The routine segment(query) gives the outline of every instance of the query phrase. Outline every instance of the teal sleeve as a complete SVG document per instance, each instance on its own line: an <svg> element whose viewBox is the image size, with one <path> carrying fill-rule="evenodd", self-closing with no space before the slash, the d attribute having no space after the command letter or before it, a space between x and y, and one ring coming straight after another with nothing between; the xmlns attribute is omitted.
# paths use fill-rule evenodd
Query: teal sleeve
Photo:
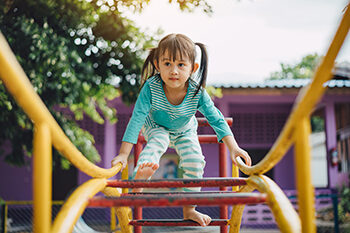
<svg viewBox="0 0 350 233"><path fill-rule="evenodd" d="M201 91L201 96L199 100L198 106L198 110L203 114L208 121L211 126L214 130L218 138L218 142L222 142L222 138L229 135L233 135L231 130L224 118L224 117L220 111L216 108L213 102L208 94L204 88L202 92Z"/></svg>
<svg viewBox="0 0 350 233"><path fill-rule="evenodd" d="M130 120L128 124L122 140L123 141L135 144L137 143L138 136L141 129L145 122L147 116L148 116L151 106L151 93L150 88L148 82L146 82L142 88L135 104L133 112Z"/></svg>

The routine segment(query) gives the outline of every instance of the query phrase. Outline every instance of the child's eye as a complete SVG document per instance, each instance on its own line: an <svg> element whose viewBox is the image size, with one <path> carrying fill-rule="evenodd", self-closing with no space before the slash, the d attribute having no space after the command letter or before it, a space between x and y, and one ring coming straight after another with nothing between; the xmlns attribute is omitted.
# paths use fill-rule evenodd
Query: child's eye
<svg viewBox="0 0 350 233"><path fill-rule="evenodd" d="M170 66L171 65L170 62L165 62L165 66Z"/></svg>
<svg viewBox="0 0 350 233"><path fill-rule="evenodd" d="M178 64L179 67L184 67L186 65L183 63Z"/></svg>

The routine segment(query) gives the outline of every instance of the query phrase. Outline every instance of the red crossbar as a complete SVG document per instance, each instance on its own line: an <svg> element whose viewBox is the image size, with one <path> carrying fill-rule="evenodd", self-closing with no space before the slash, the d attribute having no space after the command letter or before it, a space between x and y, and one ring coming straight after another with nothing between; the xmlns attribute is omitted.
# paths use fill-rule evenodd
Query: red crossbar
<svg viewBox="0 0 350 233"><path fill-rule="evenodd" d="M188 195L188 192L180 191L171 192L163 191L158 192L158 191L156 192L135 192L125 193L121 193L121 197L126 196L130 196L143 195L141 196L150 195L168 195L179 194L183 194L187 193ZM232 193L236 193L238 192L230 191L200 191L198 192L190 192L190 194L202 194L200 195L207 194L217 194Z"/></svg>
<svg viewBox="0 0 350 233"><path fill-rule="evenodd" d="M133 220L129 222L130 225L137 226L200 226L198 223L191 220L175 219L143 219L141 220ZM224 219L213 219L208 226L223 226L228 225L228 220Z"/></svg>
<svg viewBox="0 0 350 233"><path fill-rule="evenodd" d="M178 194L162 196L158 195L147 195L143 196L141 195L118 197L96 197L89 200L89 206L96 207L104 207L127 206L158 206L156 207L165 206L173 206L196 205L202 205L211 206L224 205L247 204L253 204L262 203L266 202L266 194L256 193L243 193L219 194L192 194L185 192L179 196Z"/></svg>
<svg viewBox="0 0 350 233"><path fill-rule="evenodd" d="M209 124L206 118L202 118L198 117L197 119L198 123L198 126L209 126ZM231 118L225 118L225 121L229 124L227 125L232 126L233 122L233 119Z"/></svg>
<svg viewBox="0 0 350 233"><path fill-rule="evenodd" d="M216 144L218 143L217 136L215 135L198 135L199 142L205 144ZM145 140L144 136L140 135L139 136L138 141L141 145L146 143L146 140Z"/></svg>
<svg viewBox="0 0 350 233"><path fill-rule="evenodd" d="M246 178L223 178L214 178L192 179L169 179L163 180L165 179L159 180L110 180L106 182L109 187L130 188L163 188L190 187L216 187L235 186L239 186L246 185Z"/></svg>

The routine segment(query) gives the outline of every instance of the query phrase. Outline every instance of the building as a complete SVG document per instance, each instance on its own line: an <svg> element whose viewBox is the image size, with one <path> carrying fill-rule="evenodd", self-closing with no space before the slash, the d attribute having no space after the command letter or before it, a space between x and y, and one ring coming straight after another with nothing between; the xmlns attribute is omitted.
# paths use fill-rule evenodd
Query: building
<svg viewBox="0 0 350 233"><path fill-rule="evenodd" d="M249 152L255 164L265 156L275 141L283 127L292 109L295 99L301 88L308 84L309 80L271 80L256 84L245 84L217 85L223 89L223 98L217 98L213 101L226 117L233 117L232 129L240 146ZM316 126L311 137L312 145L312 171L313 181L316 188L335 188L348 181L350 166L350 155L349 151L350 141L350 68L337 69L332 80L327 83L328 89L313 113L312 118ZM110 161L117 154L125 128L132 111L132 106L125 106L120 99L116 99L111 103L117 109L118 121L114 126L107 122L103 125L99 125L88 119L80 122L81 126L94 135L96 142L96 146L103 160L98 164L102 167L110 167ZM32 200L32 175L30 167L22 168L11 167L0 160L0 197L6 200ZM295 177L293 148L291 148L286 155L272 170L267 173L282 189L295 189ZM87 179L85 175L73 168L67 171L58 170L54 171L54 199L64 199L69 191ZM207 163L205 170L205 177L215 177L219 176L218 153L217 144L203 145L203 150ZM170 150L161 172L168 175L170 171L176 173L172 167L176 162L174 151ZM213 132L210 127L199 129L199 133L206 134Z"/></svg>

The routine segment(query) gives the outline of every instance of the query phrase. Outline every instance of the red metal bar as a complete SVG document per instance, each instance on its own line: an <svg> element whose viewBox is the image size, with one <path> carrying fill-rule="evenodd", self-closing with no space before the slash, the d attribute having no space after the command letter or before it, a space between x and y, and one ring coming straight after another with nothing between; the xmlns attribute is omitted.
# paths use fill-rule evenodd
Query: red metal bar
<svg viewBox="0 0 350 233"><path fill-rule="evenodd" d="M138 143L142 144L141 145L146 143L146 141L144 137L145 136L139 135L138 139ZM137 145L136 143L135 147ZM142 151L142 148L141 149Z"/></svg>
<svg viewBox="0 0 350 233"><path fill-rule="evenodd" d="M216 135L198 135L199 137L200 142L205 143L217 143L217 139ZM200 126L209 126L209 124L206 118L197 118L198 124ZM137 147L139 143L144 144L146 143L144 136L140 135L139 134L138 143L134 146ZM229 126L232 126L233 120L232 118L225 118L225 119ZM142 151L142 148L141 149Z"/></svg>
<svg viewBox="0 0 350 233"><path fill-rule="evenodd" d="M174 219L144 219L142 220L133 220L128 224L135 226L183 226L200 226L198 223L190 220ZM224 219L213 219L208 226L224 226L228 224L228 220Z"/></svg>
<svg viewBox="0 0 350 233"><path fill-rule="evenodd" d="M139 136L138 141L134 148L134 167L136 167L139 156L142 151L143 147L143 143L142 138L144 141L144 137L140 135ZM135 207L134 210L134 214L133 212L134 217L133 218L137 220L142 219L142 207ZM135 226L134 231L134 233L142 233L142 227L140 226Z"/></svg>
<svg viewBox="0 0 350 233"><path fill-rule="evenodd" d="M227 177L228 172L227 169L227 152L225 144L221 143L219 145L219 165L220 167L219 172L219 176L222 177ZM219 190L228 190L224 187L223 187ZM230 178L231 179L237 179L239 180L243 178ZM224 179L228 179L228 178L224 178Z"/></svg>
<svg viewBox="0 0 350 233"><path fill-rule="evenodd" d="M139 135L138 140L136 145L135 143L134 150L134 167L136 167L139 156L142 151L143 148L144 138L143 136Z"/></svg>
<svg viewBox="0 0 350 233"><path fill-rule="evenodd" d="M217 138L217 136L215 135L198 135L199 142L205 144L212 144L210 143L214 144L218 143ZM138 144L135 145L136 148L139 143L141 144L141 145L146 143L146 141L144 137L145 136L140 135L138 139ZM142 146L141 149L142 151Z"/></svg>
<svg viewBox="0 0 350 233"><path fill-rule="evenodd" d="M169 179L163 180L165 179L157 180L110 180L106 182L109 187L132 188L161 188L168 187L166 188L187 187L210 187L233 186L237 186L246 185L246 178L227 178L222 177L218 178L214 178L192 179Z"/></svg>
<svg viewBox="0 0 350 233"><path fill-rule="evenodd" d="M189 194L185 193L180 195L168 195L164 196L156 195L148 195L144 196L140 195L119 197L97 197L90 199L89 206L96 207L104 207L127 206L156 206L158 207L163 206L167 207L172 206L197 205L211 206L224 205L249 204L253 204L262 203L266 202L267 197L266 194L256 193L244 193L218 194L211 195L209 194L204 195L202 194Z"/></svg>
<svg viewBox="0 0 350 233"><path fill-rule="evenodd" d="M219 176L222 177L227 177L228 172L227 171L227 150L225 144L221 143L219 145ZM228 219L228 206L220 206L220 218L223 219ZM220 227L220 232L222 233L226 233L228 230L228 226L226 225ZM221 186L220 189L221 191L225 191L229 190L225 187Z"/></svg>
<svg viewBox="0 0 350 233"><path fill-rule="evenodd" d="M168 192L164 191L164 192L141 192L121 193L120 197L129 196L133 196L140 195L138 196L155 195L162 195L167 196L165 195L183 194L188 194L189 192L182 191L174 192ZM190 192L190 194L199 194L203 195L210 194L225 194L229 193L229 194L233 193L237 193L233 191L200 191L198 192Z"/></svg>
<svg viewBox="0 0 350 233"><path fill-rule="evenodd" d="M199 142L203 144L216 144L218 143L217 136L215 135L198 135Z"/></svg>
<svg viewBox="0 0 350 233"><path fill-rule="evenodd" d="M198 124L198 126L209 126L209 124L206 118L197 118ZM225 121L229 124L227 125L232 126L233 122L233 119L231 118L225 118Z"/></svg>

